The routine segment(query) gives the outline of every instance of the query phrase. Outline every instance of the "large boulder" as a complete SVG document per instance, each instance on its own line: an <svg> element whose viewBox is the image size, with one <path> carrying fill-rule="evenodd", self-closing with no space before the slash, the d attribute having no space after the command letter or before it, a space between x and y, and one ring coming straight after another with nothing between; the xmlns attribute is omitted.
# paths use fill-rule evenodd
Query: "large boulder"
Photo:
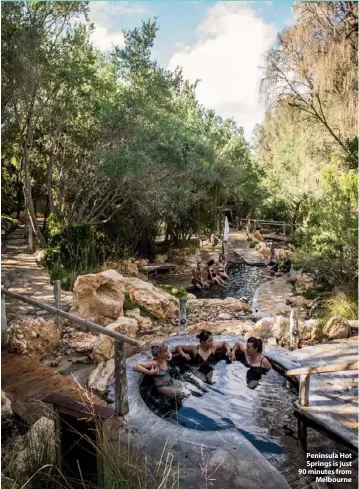
<svg viewBox="0 0 359 489"><path fill-rule="evenodd" d="M229 297L225 299L192 299L188 300L188 306L190 310L201 309L206 309L219 308L222 310L234 312L246 312L250 313L251 309L249 305L239 299Z"/></svg>
<svg viewBox="0 0 359 489"><path fill-rule="evenodd" d="M156 254L155 263L158 264L163 264L168 260L168 256L164 254L158 254L157 256Z"/></svg>
<svg viewBox="0 0 359 489"><path fill-rule="evenodd" d="M111 359L106 362L99 363L95 370L91 374L88 381L88 388L94 391L98 395L102 397L107 391L110 381L113 379L115 370L114 359Z"/></svg>
<svg viewBox="0 0 359 489"><path fill-rule="evenodd" d="M323 335L330 340L350 337L351 333L351 329L348 321L339 316L332 316L326 324L323 330Z"/></svg>
<svg viewBox="0 0 359 489"><path fill-rule="evenodd" d="M260 319L255 325L253 329L253 336L258 337L265 341L272 337L276 339L279 342L288 334L289 330L289 319L283 316L277 316L275 317L268 317Z"/></svg>
<svg viewBox="0 0 359 489"><path fill-rule="evenodd" d="M93 348L93 358L96 365L105 362L114 357L114 339L104 334L100 334ZM109 324L106 328L107 330L111 330L125 335L132 338L135 338L139 328L138 323L136 319L122 316L116 322ZM132 356L139 348L125 343L125 353L126 357Z"/></svg>
<svg viewBox="0 0 359 489"><path fill-rule="evenodd" d="M13 322L9 329L6 332L4 342L6 347L9 352L30 356L40 357L41 358L53 350L58 346L60 339L60 335L59 330L54 321L39 317L27 316Z"/></svg>
<svg viewBox="0 0 359 489"><path fill-rule="evenodd" d="M188 334L192 335L197 334L201 331L206 330L211 331L213 335L232 334L238 336L243 336L254 327L253 323L239 320L232 320L230 321L202 322L197 323L190 327Z"/></svg>
<svg viewBox="0 0 359 489"><path fill-rule="evenodd" d="M108 270L95 274L84 275L78 277L74 285L73 306L70 311L71 313L104 326L111 323L123 314L124 288L124 280L122 276L114 270Z"/></svg>
<svg viewBox="0 0 359 489"><path fill-rule="evenodd" d="M162 320L166 320L173 323L178 319L179 311L179 303L178 299L164 291L160 290L150 283L141 280L137 278L124 277L126 291L129 295L131 301L137 304L141 308L147 311L157 319Z"/></svg>

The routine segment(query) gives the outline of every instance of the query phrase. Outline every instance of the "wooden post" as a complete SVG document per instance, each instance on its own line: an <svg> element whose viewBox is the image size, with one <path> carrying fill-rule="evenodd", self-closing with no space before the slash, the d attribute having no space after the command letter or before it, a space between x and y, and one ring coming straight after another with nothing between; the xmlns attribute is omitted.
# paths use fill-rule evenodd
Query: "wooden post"
<svg viewBox="0 0 359 489"><path fill-rule="evenodd" d="M54 292L55 306L57 309L61 309L61 284L60 280L55 280L54 283ZM56 320L58 327L61 331L62 325L62 320L60 316L58 315L57 314Z"/></svg>
<svg viewBox="0 0 359 489"><path fill-rule="evenodd" d="M305 420L303 419L298 418L298 438L304 450L307 451L307 426Z"/></svg>
<svg viewBox="0 0 359 489"><path fill-rule="evenodd" d="M180 298L179 303L179 334L186 334L186 322L187 324L186 315L186 299L184 298Z"/></svg>
<svg viewBox="0 0 359 489"><path fill-rule="evenodd" d="M293 348L298 348L299 340L299 333L298 316L298 312L296 309L292 309L290 315L290 346Z"/></svg>
<svg viewBox="0 0 359 489"><path fill-rule="evenodd" d="M129 411L128 399L126 369L126 364L124 343L119 341L115 341L115 405L115 412L117 416L122 416L126 415Z"/></svg>
<svg viewBox="0 0 359 489"><path fill-rule="evenodd" d="M29 252L32 253L33 253L34 249L33 242L33 231L31 222L29 219L28 224L29 231L28 236L28 242Z"/></svg>
<svg viewBox="0 0 359 489"><path fill-rule="evenodd" d="M7 321L6 310L5 295L3 294L1 294L1 339L2 345L4 345L4 341L5 333L7 329Z"/></svg>
<svg viewBox="0 0 359 489"><path fill-rule="evenodd" d="M235 225L237 232L239 229L239 218L237 215L236 219L236 223Z"/></svg>
<svg viewBox="0 0 359 489"><path fill-rule="evenodd" d="M283 235L286 236L286 225L284 222L283 227Z"/></svg>
<svg viewBox="0 0 359 489"><path fill-rule="evenodd" d="M310 375L303 375L300 377L299 394L299 404L304 407L309 405L309 397L310 379Z"/></svg>

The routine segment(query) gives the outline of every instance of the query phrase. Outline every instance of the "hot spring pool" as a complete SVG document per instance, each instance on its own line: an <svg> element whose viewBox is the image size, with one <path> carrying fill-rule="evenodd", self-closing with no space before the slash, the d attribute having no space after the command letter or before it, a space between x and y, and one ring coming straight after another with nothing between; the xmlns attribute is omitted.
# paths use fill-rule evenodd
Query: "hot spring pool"
<svg viewBox="0 0 359 489"><path fill-rule="evenodd" d="M141 386L141 394L148 407L158 415L169 422L187 428L190 436L192 431L217 431L229 428L237 430L256 448L261 452L273 466L283 474L293 489L316 489L317 487L312 476L299 475L298 470L306 466L306 453L297 440L297 421L293 413L293 402L299 398L296 388L289 384L287 380L274 370L263 376L257 387L250 389L247 385L247 368L239 361L228 364L223 360L217 363L214 378L216 382L213 386L205 385L206 392L201 392L195 379L191 380L187 373L175 376L184 381L193 394L176 405L172 402L163 403L163 399L153 395L153 389L145 385ZM327 453L348 450L309 427L308 432L308 451L315 453Z"/></svg>

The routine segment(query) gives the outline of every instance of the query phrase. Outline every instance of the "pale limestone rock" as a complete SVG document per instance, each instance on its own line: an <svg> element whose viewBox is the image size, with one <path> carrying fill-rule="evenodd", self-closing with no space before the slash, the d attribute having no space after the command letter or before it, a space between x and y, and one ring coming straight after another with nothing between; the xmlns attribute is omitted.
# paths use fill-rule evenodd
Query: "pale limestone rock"
<svg viewBox="0 0 359 489"><path fill-rule="evenodd" d="M91 374L88 381L88 388L94 391L97 395L102 396L106 393L109 383L113 379L114 375L115 368L114 359L107 360L109 361L99 363L96 368Z"/></svg>
<svg viewBox="0 0 359 489"><path fill-rule="evenodd" d="M88 332L78 331L74 331L67 335L64 335L63 342L69 348L79 353L91 353L95 344L97 343L98 336Z"/></svg>
<svg viewBox="0 0 359 489"><path fill-rule="evenodd" d="M114 339L104 334L99 334L93 348L93 358L96 365L105 362L114 357ZM115 322L108 325L105 329L114 331L123 334L128 337L135 338L139 328L136 319L122 316ZM127 357L132 355L135 347L130 346L132 345L125 344L125 353Z"/></svg>
<svg viewBox="0 0 359 489"><path fill-rule="evenodd" d="M6 416L12 416L13 414L13 412L11 408L11 402L6 395L6 394L2 389L1 394L1 417Z"/></svg>
<svg viewBox="0 0 359 489"><path fill-rule="evenodd" d="M348 321L339 316L334 316L329 319L323 330L323 335L330 340L338 339L343 338L348 338L351 334L351 329Z"/></svg>
<svg viewBox="0 0 359 489"><path fill-rule="evenodd" d="M30 356L42 357L53 350L58 346L60 339L60 334L57 326L54 321L37 317L27 316L13 322L9 329L6 331L4 343L9 352Z"/></svg>
<svg viewBox="0 0 359 489"><path fill-rule="evenodd" d="M106 325L116 320L119 316L123 315L124 287L123 276L114 270L108 270L95 274L84 275L77 278L74 286L73 301L73 306L70 311L73 314L101 325Z"/></svg>
<svg viewBox="0 0 359 489"><path fill-rule="evenodd" d="M174 323L179 314L179 303L178 299L164 291L157 288L149 282L146 282L136 278L125 277L124 279L126 291L129 295L131 301L137 304L152 315L157 319L164 320Z"/></svg>

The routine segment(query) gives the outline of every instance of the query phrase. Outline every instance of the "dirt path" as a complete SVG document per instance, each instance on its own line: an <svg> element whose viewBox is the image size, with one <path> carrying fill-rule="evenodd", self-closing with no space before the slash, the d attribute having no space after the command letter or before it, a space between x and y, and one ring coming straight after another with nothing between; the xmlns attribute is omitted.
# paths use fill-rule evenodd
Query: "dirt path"
<svg viewBox="0 0 359 489"><path fill-rule="evenodd" d="M28 252L28 246L26 240L26 231L25 227L20 227L8 236L5 245L2 250L1 261L2 265L1 270L1 274L2 286L11 291L30 297L39 301L54 305L54 297L53 286L50 282L50 278L47 270L43 268L39 268L34 255ZM50 313L36 308L23 302L8 298L6 298L6 309L8 322L11 323L17 315L31 315L44 316ZM61 300L64 309L68 309L72 299L72 293L62 291Z"/></svg>

